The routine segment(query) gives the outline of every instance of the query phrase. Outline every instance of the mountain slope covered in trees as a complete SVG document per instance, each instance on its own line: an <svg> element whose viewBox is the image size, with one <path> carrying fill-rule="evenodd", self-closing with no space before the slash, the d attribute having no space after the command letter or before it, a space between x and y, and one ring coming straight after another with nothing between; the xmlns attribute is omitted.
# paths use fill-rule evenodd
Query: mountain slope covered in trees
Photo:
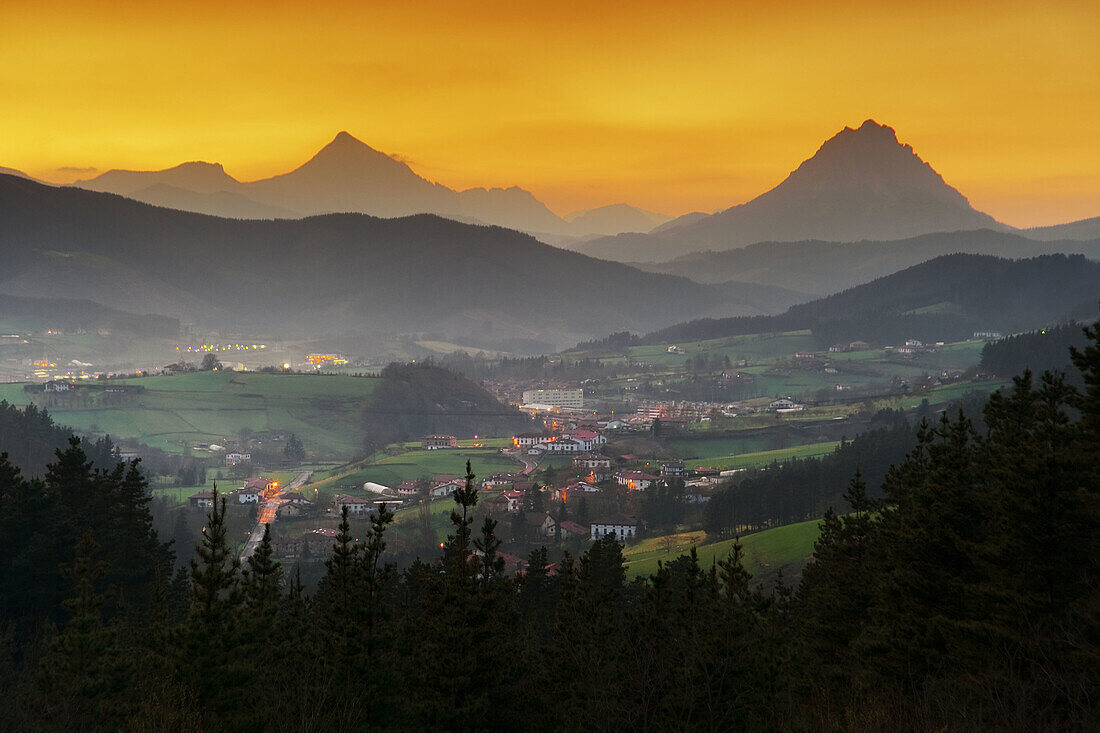
<svg viewBox="0 0 1100 733"><path fill-rule="evenodd" d="M161 314L221 331L269 330L284 334L441 331L456 336L545 338L557 342L618 328L648 329L705 313L757 313L777 310L801 299L765 287L761 298L732 286L701 287L679 278L646 273L545 245L527 235L495 227L471 226L427 215L387 220L348 213L288 221L237 221L162 209L103 193L43 186L19 178L0 176L0 253L5 259L0 292L11 295L86 299L123 310Z"/></svg>
<svg viewBox="0 0 1100 733"><path fill-rule="evenodd" d="M958 254L943 256L831 296L794 306L782 315L745 318L701 319L652 332L641 339L647 343L674 343L742 334L811 329L822 348L836 342L863 340L878 345L896 344L910 337L926 341L964 339L979 331L1018 332L1060 323L1100 294L1100 264L1078 255L1047 255L1031 259L1012 260L980 255Z"/></svg>
<svg viewBox="0 0 1100 733"><path fill-rule="evenodd" d="M1084 254L1091 259L1100 259L1100 240L1037 242L1015 233L980 230L933 234L897 241L830 242L818 241L788 242L761 242L747 247L720 252L697 252L657 265L639 265L640 269L684 276L701 283L718 283L731 280L781 285L803 292L827 295L879 278L937 257L957 253L978 254L1012 258L1036 257L1046 254Z"/></svg>

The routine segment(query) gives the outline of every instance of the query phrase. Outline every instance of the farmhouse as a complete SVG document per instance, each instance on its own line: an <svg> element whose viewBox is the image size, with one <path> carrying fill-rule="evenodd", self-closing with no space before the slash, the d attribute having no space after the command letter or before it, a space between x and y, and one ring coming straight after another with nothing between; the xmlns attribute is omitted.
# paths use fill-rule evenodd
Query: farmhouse
<svg viewBox="0 0 1100 733"><path fill-rule="evenodd" d="M515 481L524 479L524 475L519 473L494 473L482 481L482 487L489 488L513 484Z"/></svg>
<svg viewBox="0 0 1100 733"><path fill-rule="evenodd" d="M611 477L611 463L610 458L590 453L586 453L574 457L572 464L574 468L581 472L587 472L587 477L589 481L597 482L606 480Z"/></svg>
<svg viewBox="0 0 1100 733"><path fill-rule="evenodd" d="M557 436L551 433L522 433L513 436L513 446L517 448L532 448L539 444L551 442L557 440Z"/></svg>
<svg viewBox="0 0 1100 733"><path fill-rule="evenodd" d="M269 482L265 477L253 477L246 480L243 489L251 490L255 490L262 493L266 489Z"/></svg>
<svg viewBox="0 0 1100 733"><path fill-rule="evenodd" d="M333 501L335 510L339 513L342 513L342 508L346 506L350 515L360 515L368 513L372 506L372 502L366 499L357 498L344 494L335 496Z"/></svg>
<svg viewBox="0 0 1100 733"><path fill-rule="evenodd" d="M225 466L230 467L243 463L250 463L252 460L251 452L231 452L226 454L225 459Z"/></svg>
<svg viewBox="0 0 1100 733"><path fill-rule="evenodd" d="M547 537L555 533L557 523L548 512L525 512L524 519L527 525L533 529L539 536Z"/></svg>
<svg viewBox="0 0 1100 733"><path fill-rule="evenodd" d="M567 520L560 523L560 531L563 538L574 537L584 537L586 538L590 536L590 526L582 525L572 521Z"/></svg>
<svg viewBox="0 0 1100 733"><path fill-rule="evenodd" d="M453 495L459 489L465 487L465 481L457 478L445 482L433 484L429 494L434 498L444 497Z"/></svg>
<svg viewBox="0 0 1100 733"><path fill-rule="evenodd" d="M687 473L684 462L682 461L667 461L661 463L661 475L665 477L684 477Z"/></svg>
<svg viewBox="0 0 1100 733"><path fill-rule="evenodd" d="M615 480L620 485L626 487L630 490L639 490L643 491L650 487L653 483L660 479L656 476L637 471L623 471L615 474Z"/></svg>
<svg viewBox="0 0 1100 733"><path fill-rule="evenodd" d="M450 435L429 435L421 438L421 447L428 450L454 448L458 447L458 441L456 436Z"/></svg>
<svg viewBox="0 0 1100 733"><path fill-rule="evenodd" d="M420 494L420 486L418 481L406 481L399 484L396 488L397 494L401 496L414 496Z"/></svg>
<svg viewBox="0 0 1100 733"><path fill-rule="evenodd" d="M189 497L189 505L192 510L201 511L213 509L214 503L214 496L213 492L207 491L201 491L194 494Z"/></svg>
<svg viewBox="0 0 1100 733"><path fill-rule="evenodd" d="M278 509L278 517L289 517L300 516L310 512L314 507L313 502L298 495L292 497Z"/></svg>
<svg viewBox="0 0 1100 733"><path fill-rule="evenodd" d="M637 531L637 522L635 518L627 515L617 514L599 520L592 523L590 536L591 540L597 540L608 535L612 535L620 542L636 537Z"/></svg>
<svg viewBox="0 0 1100 733"><path fill-rule="evenodd" d="M261 498L262 493L259 489L243 487L237 491L238 503L242 504L251 503L259 503Z"/></svg>
<svg viewBox="0 0 1100 733"><path fill-rule="evenodd" d="M576 481L565 486L555 491L552 497L554 501L567 501L570 495L585 494L600 493L600 488L584 481Z"/></svg>

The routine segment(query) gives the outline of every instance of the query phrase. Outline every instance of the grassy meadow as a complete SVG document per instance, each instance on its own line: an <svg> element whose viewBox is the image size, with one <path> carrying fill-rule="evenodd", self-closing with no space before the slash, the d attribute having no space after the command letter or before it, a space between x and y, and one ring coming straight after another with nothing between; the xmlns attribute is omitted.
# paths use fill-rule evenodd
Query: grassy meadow
<svg viewBox="0 0 1100 733"><path fill-rule="evenodd" d="M820 520L812 520L775 528L747 535L741 538L745 556L745 567L756 576L772 576L780 569L788 579L800 573L805 561L812 556L814 543L820 534ZM730 553L734 540L707 542L706 532L695 531L647 539L624 549L624 558L628 577L638 577L656 573L658 562L668 562L683 554L688 554L692 546L696 547L700 565L707 569L715 562L725 559Z"/></svg>
<svg viewBox="0 0 1100 733"><path fill-rule="evenodd" d="M219 371L111 380L110 385L144 386L142 393L111 395L103 392L80 389L72 395L26 394L22 385L2 385L0 396L18 406L32 401L49 410L57 422L71 427L78 431L137 439L150 446L176 452L194 450L200 455L202 446L268 430L298 434L309 452L325 456L348 456L360 449L360 416L378 380L370 377L326 376Z"/></svg>

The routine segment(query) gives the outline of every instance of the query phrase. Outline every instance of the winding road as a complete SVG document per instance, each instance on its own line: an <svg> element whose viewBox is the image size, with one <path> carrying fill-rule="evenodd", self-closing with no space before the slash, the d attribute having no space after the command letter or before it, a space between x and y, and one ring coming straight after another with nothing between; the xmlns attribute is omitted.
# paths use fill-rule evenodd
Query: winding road
<svg viewBox="0 0 1100 733"><path fill-rule="evenodd" d="M264 526L275 521L278 509L289 500L285 493L298 489L308 482L313 472L309 471L301 471L293 481L278 490L275 496L260 503L257 522L248 540L242 548L239 558L242 563L253 554L263 538Z"/></svg>

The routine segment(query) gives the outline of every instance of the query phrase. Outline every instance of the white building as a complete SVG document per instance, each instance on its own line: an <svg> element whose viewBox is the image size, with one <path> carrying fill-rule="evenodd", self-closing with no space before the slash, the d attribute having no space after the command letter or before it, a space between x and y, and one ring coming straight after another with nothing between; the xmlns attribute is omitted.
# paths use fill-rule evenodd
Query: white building
<svg viewBox="0 0 1100 733"><path fill-rule="evenodd" d="M538 389L524 391L522 395L522 403L527 404L536 403L564 408L575 409L583 409L583 389Z"/></svg>
<svg viewBox="0 0 1100 733"><path fill-rule="evenodd" d="M434 498L444 497L453 495L459 488L465 488L465 481L457 479L437 484L432 487L429 494Z"/></svg>
<svg viewBox="0 0 1100 733"><path fill-rule="evenodd" d="M337 512L342 512L342 507L347 506L350 515L355 515L365 514L370 511L372 504L369 500L357 498L342 494L334 497L334 505Z"/></svg>
<svg viewBox="0 0 1100 733"><path fill-rule="evenodd" d="M591 523L591 540L597 540L608 535L613 535L618 542L623 542L628 538L636 538L637 530L637 521L632 517L620 514L604 518Z"/></svg>
<svg viewBox="0 0 1100 733"><path fill-rule="evenodd" d="M237 494L239 504L252 503L259 503L261 496L261 491L254 488L241 488Z"/></svg>
<svg viewBox="0 0 1100 733"><path fill-rule="evenodd" d="M550 433L523 433L513 436L513 446L517 448L532 448L538 445L555 441L558 436Z"/></svg>
<svg viewBox="0 0 1100 733"><path fill-rule="evenodd" d="M623 471L615 474L615 479L618 484L632 490L637 490L644 491L659 479L659 477L637 471Z"/></svg>
<svg viewBox="0 0 1100 733"><path fill-rule="evenodd" d="M225 459L225 465L228 467L235 466L241 463L251 462L252 457L250 452L231 452L226 454Z"/></svg>

